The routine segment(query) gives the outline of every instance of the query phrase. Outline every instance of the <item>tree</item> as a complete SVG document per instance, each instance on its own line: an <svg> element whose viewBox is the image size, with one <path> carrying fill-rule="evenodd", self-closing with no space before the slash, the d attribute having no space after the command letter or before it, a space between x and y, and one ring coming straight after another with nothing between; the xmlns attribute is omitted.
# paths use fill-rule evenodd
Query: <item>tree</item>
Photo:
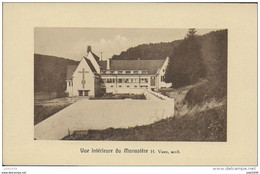
<svg viewBox="0 0 260 174"><path fill-rule="evenodd" d="M170 56L169 65L166 71L166 81L172 83L172 86L176 88L188 85L195 83L201 78L205 77L205 67L200 51L201 47L198 41L197 40L196 29L192 28L188 32L185 38L179 46L173 48L172 55Z"/></svg>
<svg viewBox="0 0 260 174"><path fill-rule="evenodd" d="M187 32L186 38L193 38L197 36L196 34L197 30L195 28L191 28L190 30L189 28L188 34Z"/></svg>

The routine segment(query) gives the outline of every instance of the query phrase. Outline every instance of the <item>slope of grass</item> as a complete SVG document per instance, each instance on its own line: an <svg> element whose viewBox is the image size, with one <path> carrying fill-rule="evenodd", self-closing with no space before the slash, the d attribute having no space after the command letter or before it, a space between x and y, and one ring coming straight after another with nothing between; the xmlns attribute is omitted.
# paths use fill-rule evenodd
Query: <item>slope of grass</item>
<svg viewBox="0 0 260 174"><path fill-rule="evenodd" d="M51 116L56 113L63 109L71 104L72 103L65 103L63 104L58 104L48 105L44 105L38 104L34 105L34 125L35 125Z"/></svg>

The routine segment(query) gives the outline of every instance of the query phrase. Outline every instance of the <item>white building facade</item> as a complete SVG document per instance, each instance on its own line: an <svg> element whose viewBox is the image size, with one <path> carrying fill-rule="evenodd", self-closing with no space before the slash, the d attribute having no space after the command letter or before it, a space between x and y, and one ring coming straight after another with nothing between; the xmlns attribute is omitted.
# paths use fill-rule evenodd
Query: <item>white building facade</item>
<svg viewBox="0 0 260 174"><path fill-rule="evenodd" d="M162 88L166 88L171 86L171 83L165 83L165 73L168 65L169 59L168 57L163 60L114 60L102 61L91 51L91 47L88 47L88 52L86 56L82 58L79 64L75 66L69 66L67 72L67 78L66 82L67 86L66 91L70 97L75 96L99 96L105 93L141 93L144 89L156 91Z"/></svg>

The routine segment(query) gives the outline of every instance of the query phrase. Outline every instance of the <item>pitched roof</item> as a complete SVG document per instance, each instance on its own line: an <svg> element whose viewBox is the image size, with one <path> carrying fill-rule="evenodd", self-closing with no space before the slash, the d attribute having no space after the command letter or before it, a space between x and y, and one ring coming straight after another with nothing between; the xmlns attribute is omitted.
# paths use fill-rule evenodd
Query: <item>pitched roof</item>
<svg viewBox="0 0 260 174"><path fill-rule="evenodd" d="M84 58L89 66L92 72L97 72L95 68L91 62L90 60L85 57Z"/></svg>
<svg viewBox="0 0 260 174"><path fill-rule="evenodd" d="M147 70L148 72L148 74L156 74L156 73L162 66L165 61L166 60L110 60L110 70Z"/></svg>
<svg viewBox="0 0 260 174"><path fill-rule="evenodd" d="M67 70L67 75L66 80L71 80L71 78L78 65L68 65Z"/></svg>

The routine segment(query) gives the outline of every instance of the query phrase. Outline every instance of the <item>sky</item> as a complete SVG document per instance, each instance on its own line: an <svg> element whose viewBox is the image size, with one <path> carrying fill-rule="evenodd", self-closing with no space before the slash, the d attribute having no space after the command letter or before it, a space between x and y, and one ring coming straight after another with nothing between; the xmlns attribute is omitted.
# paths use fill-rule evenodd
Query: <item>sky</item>
<svg viewBox="0 0 260 174"><path fill-rule="evenodd" d="M119 55L122 51L126 51L128 48L137 46L141 44L157 43L164 42L170 42L176 40L183 39L187 33L188 29L122 29L114 28L116 29L108 28L50 28L43 27L39 28L34 28L34 53L54 56L66 58L78 61L87 54L87 47L90 45L94 53L100 57L102 51L102 60L106 60L114 55ZM217 30L215 29L197 29L197 34L202 35Z"/></svg>

